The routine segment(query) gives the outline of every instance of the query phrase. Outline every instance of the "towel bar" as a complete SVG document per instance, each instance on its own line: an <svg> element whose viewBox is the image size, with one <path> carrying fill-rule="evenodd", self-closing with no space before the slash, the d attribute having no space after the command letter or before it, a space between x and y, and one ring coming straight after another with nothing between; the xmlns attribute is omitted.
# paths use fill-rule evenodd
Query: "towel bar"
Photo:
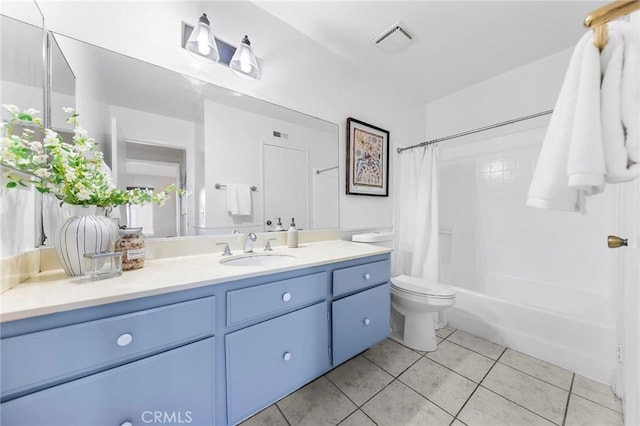
<svg viewBox="0 0 640 426"><path fill-rule="evenodd" d="M227 186L224 184L222 184L216 183L214 186L215 189L225 189ZM250 189L255 192L258 188L255 186L251 186Z"/></svg>

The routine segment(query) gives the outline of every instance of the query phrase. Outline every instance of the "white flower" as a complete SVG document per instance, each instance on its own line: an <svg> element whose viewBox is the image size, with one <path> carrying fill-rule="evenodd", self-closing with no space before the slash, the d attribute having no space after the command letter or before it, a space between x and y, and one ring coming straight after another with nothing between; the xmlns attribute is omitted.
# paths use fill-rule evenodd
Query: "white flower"
<svg viewBox="0 0 640 426"><path fill-rule="evenodd" d="M49 158L48 155L40 154L41 155L37 155L33 156L33 161L36 163L45 163L47 162Z"/></svg>
<svg viewBox="0 0 640 426"><path fill-rule="evenodd" d="M88 133L88 131L78 126L76 126L74 130L75 132L75 137L87 137Z"/></svg>
<svg viewBox="0 0 640 426"><path fill-rule="evenodd" d="M66 170L65 173L65 179L68 181L73 181L76 177L76 175L74 171L72 170Z"/></svg>
<svg viewBox="0 0 640 426"><path fill-rule="evenodd" d="M46 178L51 176L53 174L45 168L40 168L36 170L35 169L34 174L37 176L41 178Z"/></svg>
<svg viewBox="0 0 640 426"><path fill-rule="evenodd" d="M83 187L77 192L76 197L79 199L77 200L85 201L90 199L92 195L92 194L90 191Z"/></svg>
<svg viewBox="0 0 640 426"><path fill-rule="evenodd" d="M38 114L40 111L33 108L29 108L24 112L32 116Z"/></svg>
<svg viewBox="0 0 640 426"><path fill-rule="evenodd" d="M34 141L29 143L29 148L34 151L41 151L43 147L42 143L37 141Z"/></svg>
<svg viewBox="0 0 640 426"><path fill-rule="evenodd" d="M15 115L19 113L20 111L19 107L15 106L17 105L9 104L3 104L3 106L7 111L13 115Z"/></svg>

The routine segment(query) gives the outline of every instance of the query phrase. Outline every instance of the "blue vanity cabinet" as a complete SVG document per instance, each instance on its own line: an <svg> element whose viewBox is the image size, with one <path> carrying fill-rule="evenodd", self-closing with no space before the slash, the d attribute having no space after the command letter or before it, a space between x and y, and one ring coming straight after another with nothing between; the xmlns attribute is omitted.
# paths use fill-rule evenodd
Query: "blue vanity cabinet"
<svg viewBox="0 0 640 426"><path fill-rule="evenodd" d="M344 268L333 271L333 284L332 323L333 366L336 366L383 340L390 334L390 263L389 258L385 260Z"/></svg>
<svg viewBox="0 0 640 426"><path fill-rule="evenodd" d="M327 371L330 367L329 338L329 324L327 302L322 302L226 335L227 391L228 419L230 424L236 424Z"/></svg>
<svg viewBox="0 0 640 426"><path fill-rule="evenodd" d="M168 424L189 423L197 425L214 425L213 403L214 371L212 360L214 355L214 338L208 338L197 342L128 364L2 403L0 417L1 425L22 426L101 426L149 424Z"/></svg>
<svg viewBox="0 0 640 426"><path fill-rule="evenodd" d="M0 379L3 399L48 386L140 358L153 353L213 335L215 319L215 297L207 297L134 312L6 338L1 340Z"/></svg>

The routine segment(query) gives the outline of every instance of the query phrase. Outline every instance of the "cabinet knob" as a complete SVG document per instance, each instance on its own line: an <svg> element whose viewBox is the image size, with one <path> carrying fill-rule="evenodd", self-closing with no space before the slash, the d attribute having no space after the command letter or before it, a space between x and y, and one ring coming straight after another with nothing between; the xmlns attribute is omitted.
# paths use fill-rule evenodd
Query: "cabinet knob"
<svg viewBox="0 0 640 426"><path fill-rule="evenodd" d="M133 338L132 334L128 333L124 333L118 337L117 342L118 346L123 347L124 347L128 345L132 342Z"/></svg>
<svg viewBox="0 0 640 426"><path fill-rule="evenodd" d="M369 318L365 318L364 320L364 324L368 326L369 324L370 326L370 322L371 322Z"/></svg>
<svg viewBox="0 0 640 426"><path fill-rule="evenodd" d="M120 424L122 425L119 426L133 426L132 422L128 421L126 421Z"/></svg>
<svg viewBox="0 0 640 426"><path fill-rule="evenodd" d="M365 280L369 280L371 277L372 276L368 273L364 273L366 274L364 276Z"/></svg>
<svg viewBox="0 0 640 426"><path fill-rule="evenodd" d="M283 356L284 361L288 361L291 359L291 355L290 352L285 352L283 355Z"/></svg>
<svg viewBox="0 0 640 426"><path fill-rule="evenodd" d="M291 293L287 292L282 295L282 299L285 303L286 302L290 301L292 297Z"/></svg>

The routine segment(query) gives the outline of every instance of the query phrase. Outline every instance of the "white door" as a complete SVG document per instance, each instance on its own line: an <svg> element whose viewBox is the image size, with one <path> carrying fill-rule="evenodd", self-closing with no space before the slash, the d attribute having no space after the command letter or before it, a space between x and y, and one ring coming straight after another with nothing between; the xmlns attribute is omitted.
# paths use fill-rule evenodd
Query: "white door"
<svg viewBox="0 0 640 426"><path fill-rule="evenodd" d="M619 376L619 384L617 392L622 398L625 421L626 426L635 426L640 425L640 184L637 180L629 184L625 184L621 191L620 208L620 236L628 240L628 247L617 248L620 274L619 293L620 308L618 320L619 328L618 338L619 352L618 356Z"/></svg>
<svg viewBox="0 0 640 426"><path fill-rule="evenodd" d="M306 150L297 149L285 146L265 143L263 149L264 201L264 222L270 220L276 224L275 218L281 217L285 231L289 227L291 218L295 218L297 229L309 229L309 179L308 154Z"/></svg>

